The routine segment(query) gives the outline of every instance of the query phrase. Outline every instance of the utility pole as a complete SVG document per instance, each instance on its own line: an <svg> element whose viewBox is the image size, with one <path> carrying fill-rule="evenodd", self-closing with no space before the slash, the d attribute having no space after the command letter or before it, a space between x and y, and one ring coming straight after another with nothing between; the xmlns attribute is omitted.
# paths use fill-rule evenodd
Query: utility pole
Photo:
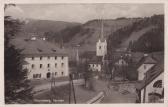
<svg viewBox="0 0 168 107"><path fill-rule="evenodd" d="M73 82L72 74L69 75L70 80L68 81L70 81L69 88L70 86L69 90L70 88L69 93L69 105L71 102L71 87L72 89L74 101L75 105L76 103L76 99L75 90Z"/></svg>

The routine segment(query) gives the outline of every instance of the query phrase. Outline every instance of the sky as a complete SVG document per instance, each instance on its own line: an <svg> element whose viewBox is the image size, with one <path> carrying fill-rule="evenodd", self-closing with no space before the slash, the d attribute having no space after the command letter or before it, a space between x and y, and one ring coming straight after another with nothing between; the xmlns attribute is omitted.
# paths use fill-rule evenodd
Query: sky
<svg viewBox="0 0 168 107"><path fill-rule="evenodd" d="M34 19L49 20L62 21L73 22L77 22L84 23L88 21L88 20L97 19L101 19L99 18L106 19L114 19L120 17L130 17L128 18L135 17L147 17L151 16L155 14L164 14L164 5L162 4L125 4L127 3L119 4L110 3L106 4L96 4L92 3L94 4L19 4L15 6L17 7L10 7L5 11L5 15L10 15L16 18L20 18L25 19L30 18Z"/></svg>

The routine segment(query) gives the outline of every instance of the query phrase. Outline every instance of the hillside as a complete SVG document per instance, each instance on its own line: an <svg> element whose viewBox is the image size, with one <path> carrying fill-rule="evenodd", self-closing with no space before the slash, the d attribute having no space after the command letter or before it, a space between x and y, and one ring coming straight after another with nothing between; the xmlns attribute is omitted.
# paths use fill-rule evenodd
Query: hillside
<svg viewBox="0 0 168 107"><path fill-rule="evenodd" d="M70 47L75 45L73 44L79 44L80 46L81 51L95 51L95 49L96 43L100 35L101 25L100 20L92 20L85 23L86 24L79 25L72 27L68 27L64 29L59 32L56 32L45 35L46 36L47 36L49 41L55 42L59 42L58 43L63 40L65 47ZM113 19L109 19L103 20L104 26L104 35L107 39L112 32L114 32L119 29L123 27L128 26L137 21L141 19L137 18L133 18L127 19L127 18L125 19L116 19L118 20Z"/></svg>
<svg viewBox="0 0 168 107"><path fill-rule="evenodd" d="M151 17L147 17L140 20L136 22L129 26L127 26L117 30L116 32L110 34L108 41L109 46L108 48L111 52L115 50L116 49L128 49L128 48L133 51L144 52L150 52L159 51L163 51L164 47L164 16L162 15L155 15Z"/></svg>
<svg viewBox="0 0 168 107"><path fill-rule="evenodd" d="M145 52L162 51L163 51L164 47L164 16L162 15L155 15L151 17L139 18L127 18L107 19L103 20L104 28L104 36L107 40L108 44L108 52L113 52L114 50L121 49L129 49L133 51ZM75 23L64 22L56 21L32 20L24 26L24 30L26 33L30 33L34 32L38 34L42 33L42 36L45 36L49 42L51 42L55 43L57 47L60 46L64 45L65 50L66 50L68 54L69 52L70 58L74 59L75 57L75 51L76 53L74 46L78 44L80 45L79 51L81 56L85 51L96 51L96 43L100 35L101 27L101 25L100 20L94 19L96 20L91 20L83 24Z"/></svg>
<svg viewBox="0 0 168 107"><path fill-rule="evenodd" d="M28 19L27 19L27 23L24 24L22 28L23 30L21 31L24 31L20 33L23 34L20 36L29 36L30 33L34 33L40 35L42 35L46 32L59 32L61 30L66 28L67 27L72 27L78 25L80 25L80 23L70 22L59 21L45 20Z"/></svg>

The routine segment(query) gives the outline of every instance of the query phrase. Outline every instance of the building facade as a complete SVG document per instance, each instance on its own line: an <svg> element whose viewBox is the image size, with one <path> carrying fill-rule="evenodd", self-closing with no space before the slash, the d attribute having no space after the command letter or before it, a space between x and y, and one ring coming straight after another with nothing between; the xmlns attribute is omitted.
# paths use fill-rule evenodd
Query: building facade
<svg viewBox="0 0 168 107"><path fill-rule="evenodd" d="M32 36L31 38L27 39L24 38L18 41L22 41L20 42L15 42L19 44L15 44L16 48L20 49L24 49L23 50L21 54L23 55L25 62L25 64L23 64L23 69L27 69L28 71L28 79L41 79L43 78L48 79L54 77L59 77L68 76L69 74L69 59L66 50L62 49L58 46L55 44L48 42L45 37ZM23 44L20 44L21 43Z"/></svg>
<svg viewBox="0 0 168 107"><path fill-rule="evenodd" d="M141 103L151 103L158 102L159 99L157 97L155 98L151 98L152 93L153 94L156 94L157 96L157 94L161 96L163 92L163 83L164 85L163 80L163 76L164 78L163 72L159 75L147 85L141 89L140 94L141 97L140 98ZM159 83L157 82L161 82L157 85L159 86L155 86L155 84Z"/></svg>
<svg viewBox="0 0 168 107"><path fill-rule="evenodd" d="M153 67L156 63L156 61L152 58L149 56L147 56L142 59L143 61L142 62L144 63L141 63L137 70L138 72L138 80L140 81L144 79L145 75L146 72Z"/></svg>
<svg viewBox="0 0 168 107"><path fill-rule="evenodd" d="M105 56L107 53L107 44L106 40L102 40L100 38L96 44L96 56Z"/></svg>
<svg viewBox="0 0 168 107"><path fill-rule="evenodd" d="M67 76L69 75L68 62L68 56L64 55L53 55L47 54L49 55L35 55L37 56L31 55L30 57L30 55L25 57L25 61L29 64L24 65L24 69L25 67L28 71L28 79L38 79L45 78L60 77Z"/></svg>
<svg viewBox="0 0 168 107"><path fill-rule="evenodd" d="M101 70L101 63L89 63L89 67L92 71L96 71L100 72Z"/></svg>

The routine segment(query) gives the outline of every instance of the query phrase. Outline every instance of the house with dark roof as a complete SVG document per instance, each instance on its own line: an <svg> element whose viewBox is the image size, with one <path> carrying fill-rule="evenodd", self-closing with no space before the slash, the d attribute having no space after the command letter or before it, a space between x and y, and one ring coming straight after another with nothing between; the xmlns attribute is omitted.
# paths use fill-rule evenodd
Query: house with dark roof
<svg viewBox="0 0 168 107"><path fill-rule="evenodd" d="M158 63L149 69L145 74L145 76L143 80L136 86L139 98L139 102L142 103L156 103L163 102L164 92L164 79L163 81L164 77L164 61L162 61Z"/></svg>
<svg viewBox="0 0 168 107"><path fill-rule="evenodd" d="M28 71L28 79L36 79L47 78L49 79L53 77L57 77L68 76L69 74L68 53L67 55L66 50L62 49L55 45L51 43L44 40L44 39L37 38L32 40L31 39L27 40L22 39L18 39L12 42L18 49L23 49L22 54L26 63L26 65L24 62L23 67L26 68Z"/></svg>
<svg viewBox="0 0 168 107"><path fill-rule="evenodd" d="M138 80L140 81L144 79L145 75L145 73L157 63L157 62L153 57L149 56L144 56L143 59L142 57L140 61L139 61L137 70L138 74Z"/></svg>

